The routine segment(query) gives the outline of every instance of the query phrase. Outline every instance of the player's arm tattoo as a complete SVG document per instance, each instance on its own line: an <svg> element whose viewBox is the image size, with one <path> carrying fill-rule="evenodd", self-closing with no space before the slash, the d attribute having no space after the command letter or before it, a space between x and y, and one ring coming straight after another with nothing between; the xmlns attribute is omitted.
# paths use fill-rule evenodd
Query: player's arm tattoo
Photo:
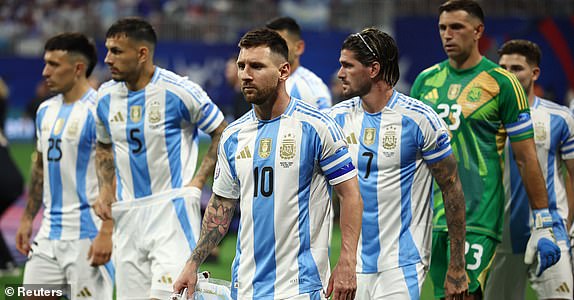
<svg viewBox="0 0 574 300"><path fill-rule="evenodd" d="M193 262L198 266L204 261L215 247L216 247L226 234L229 228L238 200L225 198L213 194L209 202L203 218L201 231L199 240L189 260Z"/></svg>
<svg viewBox="0 0 574 300"><path fill-rule="evenodd" d="M221 135L223 131L227 125L227 121L223 121L214 131L210 133L211 139L211 143L205 155L202 159L201 164L197 172L192 181L192 185L202 188L209 177L213 175L214 170L217 158L217 149Z"/></svg>
<svg viewBox="0 0 574 300"><path fill-rule="evenodd" d="M104 191L113 192L113 183L115 176L115 170L113 153L111 144L105 144L98 142L96 146L96 170L98 181L100 191Z"/></svg>
<svg viewBox="0 0 574 300"><path fill-rule="evenodd" d="M445 213L451 246L451 265L457 270L463 270L465 262L464 257L466 227L465 214L465 201L461 183L458 175L457 166L457 162L453 154L436 163L429 165L432 175L437 182L442 192L443 196ZM456 278L458 281L460 278Z"/></svg>
<svg viewBox="0 0 574 300"><path fill-rule="evenodd" d="M24 214L24 217L30 220L33 220L40 208L42 203L43 185L43 161L41 152L35 151L32 156L32 169L30 187L29 185L28 199Z"/></svg>

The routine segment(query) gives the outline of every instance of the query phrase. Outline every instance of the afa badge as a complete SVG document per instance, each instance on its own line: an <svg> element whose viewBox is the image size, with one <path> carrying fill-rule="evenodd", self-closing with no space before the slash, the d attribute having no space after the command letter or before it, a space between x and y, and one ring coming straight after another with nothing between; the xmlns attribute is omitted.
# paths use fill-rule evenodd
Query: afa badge
<svg viewBox="0 0 574 300"><path fill-rule="evenodd" d="M280 146L280 155L281 159L290 160L294 158L296 154L296 149L295 140L291 133L285 135L283 140Z"/></svg>
<svg viewBox="0 0 574 300"><path fill-rule="evenodd" d="M73 119L68 127L67 131L67 135L71 137L75 136L77 134L79 127L79 121L78 119Z"/></svg>
<svg viewBox="0 0 574 300"><path fill-rule="evenodd" d="M149 123L154 124L158 123L161 119L160 107L160 103L157 101L153 101L150 106L148 116L149 116L148 119Z"/></svg>
<svg viewBox="0 0 574 300"><path fill-rule="evenodd" d="M59 135L61 133L64 126L65 120L62 118L58 118L55 123L53 131L54 136L55 135Z"/></svg>
<svg viewBox="0 0 574 300"><path fill-rule="evenodd" d="M366 128L364 132L364 134L363 141L365 145L370 145L374 144L376 132L376 129L374 128Z"/></svg>
<svg viewBox="0 0 574 300"><path fill-rule="evenodd" d="M271 150L272 139L270 138L263 138L265 139L261 139L259 145L258 153L261 158L267 158L270 156Z"/></svg>
<svg viewBox="0 0 574 300"><path fill-rule="evenodd" d="M547 134L546 133L546 129L543 122L536 122L533 127L534 131L534 140L537 142L544 142L546 139Z"/></svg>
<svg viewBox="0 0 574 300"><path fill-rule="evenodd" d="M396 128L393 126L389 126L385 128L385 131L383 135L383 148L387 150L393 150L396 148L397 144L397 136Z"/></svg>
<svg viewBox="0 0 574 300"><path fill-rule="evenodd" d="M142 106L138 105L134 106L133 105L130 109L130 118L132 121L132 122L136 123L140 121L142 116Z"/></svg>
<svg viewBox="0 0 574 300"><path fill-rule="evenodd" d="M447 94L447 96L449 100L453 100L457 98L459 96L461 89L461 84L451 84L449 87Z"/></svg>

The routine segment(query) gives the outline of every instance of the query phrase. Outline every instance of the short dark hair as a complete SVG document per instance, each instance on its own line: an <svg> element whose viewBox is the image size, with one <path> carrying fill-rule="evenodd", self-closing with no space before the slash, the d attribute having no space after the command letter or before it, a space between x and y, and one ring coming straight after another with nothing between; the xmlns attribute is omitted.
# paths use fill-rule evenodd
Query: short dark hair
<svg viewBox="0 0 574 300"><path fill-rule="evenodd" d="M297 22L292 18L290 17L285 16L283 17L278 17L271 20L266 23L266 27L269 29L276 31L281 31L285 30L290 34L295 36L300 39L301 37L301 29Z"/></svg>
<svg viewBox="0 0 574 300"><path fill-rule="evenodd" d="M106 34L106 38L117 37L115 36L124 35L129 38L138 41L144 41L150 43L154 48L157 42L157 37L155 31L150 23L141 18L137 17L128 17L119 20L112 24L108 30Z"/></svg>
<svg viewBox="0 0 574 300"><path fill-rule="evenodd" d="M286 41L276 32L270 29L264 28L255 29L248 32L241 38L238 44L238 48L251 48L261 46L265 46L269 47L271 51L280 55L286 60L288 60L288 47Z"/></svg>
<svg viewBox="0 0 574 300"><path fill-rule="evenodd" d="M439 8L439 15L444 12L448 12L462 10L473 16L478 18L482 22L484 23L484 14L482 9L480 5L476 1L472 0L449 0L441 5Z"/></svg>
<svg viewBox="0 0 574 300"><path fill-rule="evenodd" d="M400 76L398 61L399 52L396 43L393 38L381 30L374 28L367 28L359 32L348 36L343 43L342 49L353 51L357 60L366 67L376 61L381 65L381 70L376 78L384 81L391 86L395 86Z"/></svg>
<svg viewBox="0 0 574 300"><path fill-rule="evenodd" d="M59 50L66 51L70 53L78 54L82 56L87 60L86 77L90 76L97 62L97 51L94 43L87 38L84 34L75 32L65 33L59 34L48 39L45 44L44 51L54 51Z"/></svg>
<svg viewBox="0 0 574 300"><path fill-rule="evenodd" d="M539 67L542 55L539 47L536 43L526 40L516 39L514 40L510 40L504 43L498 51L498 53L500 56L504 55L517 54L521 55L525 57L528 64Z"/></svg>

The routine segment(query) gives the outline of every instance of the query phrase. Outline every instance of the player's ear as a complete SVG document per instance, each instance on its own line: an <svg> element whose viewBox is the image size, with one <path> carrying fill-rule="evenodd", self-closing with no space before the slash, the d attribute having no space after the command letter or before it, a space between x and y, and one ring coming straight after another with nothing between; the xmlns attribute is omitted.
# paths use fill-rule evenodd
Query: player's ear
<svg viewBox="0 0 574 300"><path fill-rule="evenodd" d="M86 66L85 62L79 60L75 63L75 67L74 72L77 77L85 76L86 72Z"/></svg>
<svg viewBox="0 0 574 300"><path fill-rule="evenodd" d="M305 42L302 40L300 40L295 43L295 53L297 57L299 57L304 53L305 47Z"/></svg>
<svg viewBox="0 0 574 300"><path fill-rule="evenodd" d="M279 69L280 75L280 80L286 81L289 76L291 67L289 63L288 62L284 62L280 65Z"/></svg>
<svg viewBox="0 0 574 300"><path fill-rule="evenodd" d="M140 46L138 49L138 59L140 63L142 63L148 61L150 58L150 52L151 54L149 47L145 46Z"/></svg>
<svg viewBox="0 0 574 300"><path fill-rule="evenodd" d="M532 77L533 81L535 81L539 78L541 71L539 67L535 67L532 69L533 75Z"/></svg>
<svg viewBox="0 0 574 300"><path fill-rule="evenodd" d="M381 71L381 66L379 62L377 61L373 61L375 62L371 63L370 78L372 79L378 76Z"/></svg>
<svg viewBox="0 0 574 300"><path fill-rule="evenodd" d="M484 24L480 23L475 27L474 34L474 39L477 40L481 38L484 32Z"/></svg>

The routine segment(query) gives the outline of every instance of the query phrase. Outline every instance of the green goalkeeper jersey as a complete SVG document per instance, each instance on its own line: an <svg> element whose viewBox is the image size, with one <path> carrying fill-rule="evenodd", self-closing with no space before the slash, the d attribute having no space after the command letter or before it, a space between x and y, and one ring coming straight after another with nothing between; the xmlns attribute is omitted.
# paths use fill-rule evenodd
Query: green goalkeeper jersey
<svg viewBox="0 0 574 300"><path fill-rule="evenodd" d="M447 60L428 68L419 74L412 87L411 96L420 100L432 107L447 124L451 135L451 145L458 164L458 171L466 201L466 213L467 231L487 235L500 241L503 221L504 193L502 177L504 139L508 136L512 142L532 138L533 134L527 98L523 89L515 76L484 57L478 65L469 69L457 70L451 67ZM435 188L434 231L447 231L442 193L439 188Z"/></svg>

